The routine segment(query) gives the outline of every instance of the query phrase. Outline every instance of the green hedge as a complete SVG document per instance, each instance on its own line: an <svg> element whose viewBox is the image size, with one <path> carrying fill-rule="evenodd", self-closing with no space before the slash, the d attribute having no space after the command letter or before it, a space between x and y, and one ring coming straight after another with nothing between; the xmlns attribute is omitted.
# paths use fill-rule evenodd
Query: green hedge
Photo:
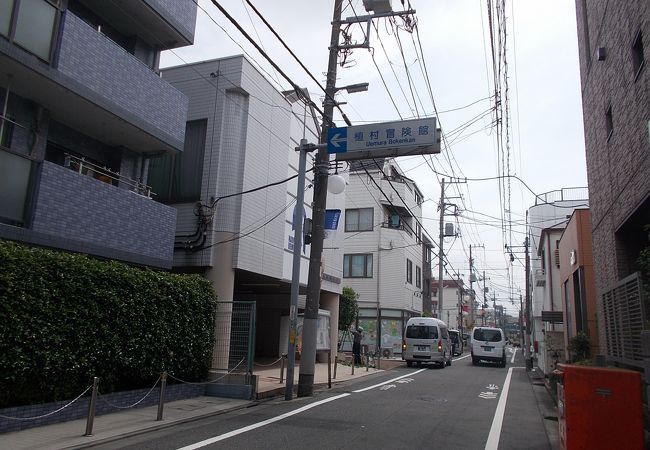
<svg viewBox="0 0 650 450"><path fill-rule="evenodd" d="M165 370L184 380L198 380L206 375L213 345L216 296L209 282L197 275L179 275L131 267L121 263L94 260L86 256L28 247L0 240L0 407L53 401L74 398L90 385L93 376L100 377L100 391L104 393L152 386L161 371Z"/></svg>

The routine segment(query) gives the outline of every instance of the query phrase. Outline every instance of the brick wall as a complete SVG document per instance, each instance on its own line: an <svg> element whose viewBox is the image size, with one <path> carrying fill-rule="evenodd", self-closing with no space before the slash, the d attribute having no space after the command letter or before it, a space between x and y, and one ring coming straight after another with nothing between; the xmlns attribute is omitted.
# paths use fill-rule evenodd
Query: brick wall
<svg viewBox="0 0 650 450"><path fill-rule="evenodd" d="M603 292L612 288L618 279L625 275L627 262L615 240L615 232L650 192L650 143L648 137L650 90L650 4L643 0L630 0L616 5L606 0L576 0L587 167L592 218L595 269L599 298ZM634 69L632 45L639 31L643 34L645 66L638 74ZM608 137L605 112L611 106L612 111L613 133ZM598 48L604 48L605 60L598 60Z"/></svg>

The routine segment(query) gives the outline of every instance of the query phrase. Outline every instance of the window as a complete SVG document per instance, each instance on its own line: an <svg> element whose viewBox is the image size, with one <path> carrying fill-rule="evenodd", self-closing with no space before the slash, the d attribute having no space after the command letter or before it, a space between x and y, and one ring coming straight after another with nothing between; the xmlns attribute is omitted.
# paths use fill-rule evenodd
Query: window
<svg viewBox="0 0 650 450"><path fill-rule="evenodd" d="M632 55L633 67L635 78L635 82L638 77L640 73L644 66L644 55L643 38L642 33L640 30L634 41L632 48Z"/></svg>
<svg viewBox="0 0 650 450"><path fill-rule="evenodd" d="M195 201L201 198L200 194L203 175L203 166L207 126L207 119L203 119L187 122L185 135L184 152L172 155L166 155L160 158L151 159L150 171L148 181L157 195L156 199L162 202L187 201Z"/></svg>
<svg viewBox="0 0 650 450"><path fill-rule="evenodd" d="M611 104L606 111L605 120L606 140L609 141L613 133L613 122L612 109Z"/></svg>
<svg viewBox="0 0 650 450"><path fill-rule="evenodd" d="M401 228L401 220L399 214L393 212L390 216L389 227L398 229Z"/></svg>
<svg viewBox="0 0 650 450"><path fill-rule="evenodd" d="M415 227L416 242L419 244L421 243L422 230L421 225L419 222L416 222Z"/></svg>
<svg viewBox="0 0 650 450"><path fill-rule="evenodd" d="M406 262L406 282L410 284L414 283L413 282L413 264L411 260L407 259Z"/></svg>
<svg viewBox="0 0 650 450"><path fill-rule="evenodd" d="M60 14L58 7L59 1L37 0L9 0L0 2L0 33L16 44L45 61L50 61L55 39L55 32Z"/></svg>
<svg viewBox="0 0 650 450"><path fill-rule="evenodd" d="M417 205L420 205L422 202L422 198L419 192L416 191L415 194L415 201Z"/></svg>
<svg viewBox="0 0 650 450"><path fill-rule="evenodd" d="M413 339L438 339L438 329L436 326L416 325L408 325L406 332L406 337Z"/></svg>
<svg viewBox="0 0 650 450"><path fill-rule="evenodd" d="M373 268L373 254L348 254L344 255L343 274L344 278L372 278Z"/></svg>
<svg viewBox="0 0 650 450"><path fill-rule="evenodd" d="M421 288L421 284L422 274L421 268L418 266L416 266L416 286L417 288Z"/></svg>
<svg viewBox="0 0 650 450"><path fill-rule="evenodd" d="M345 216L345 232L368 231L373 231L373 208L363 208L361 209L346 209Z"/></svg>

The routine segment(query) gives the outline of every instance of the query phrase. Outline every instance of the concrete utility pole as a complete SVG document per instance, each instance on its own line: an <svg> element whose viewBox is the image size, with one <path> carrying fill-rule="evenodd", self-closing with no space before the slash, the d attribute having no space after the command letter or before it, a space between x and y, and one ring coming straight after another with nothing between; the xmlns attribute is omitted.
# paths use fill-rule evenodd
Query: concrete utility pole
<svg viewBox="0 0 650 450"><path fill-rule="evenodd" d="M444 215L445 207L444 198L445 180L443 177L441 184L441 194L439 206L440 212L439 237L439 267L438 290L438 318L442 320L443 304L443 262L444 254L443 250L444 240Z"/></svg>
<svg viewBox="0 0 650 450"><path fill-rule="evenodd" d="M529 247L529 240L527 236L524 241L525 253L525 269L526 279L525 283L526 295L526 345L525 349L526 361L526 370L530 371L533 367L532 355L530 350L531 342L531 305L530 278L529 274L530 268L530 259L528 247Z"/></svg>
<svg viewBox="0 0 650 450"><path fill-rule="evenodd" d="M324 227L326 204L329 161L329 155L326 148L320 148L316 154L313 182L312 229L312 236L303 326L302 337L303 342L298 385L298 397L313 395L313 387L315 366L317 325L321 282L321 262L324 238ZM327 133L333 118L336 77L341 13L343 0L335 0L330 44L328 66L320 143L327 143Z"/></svg>

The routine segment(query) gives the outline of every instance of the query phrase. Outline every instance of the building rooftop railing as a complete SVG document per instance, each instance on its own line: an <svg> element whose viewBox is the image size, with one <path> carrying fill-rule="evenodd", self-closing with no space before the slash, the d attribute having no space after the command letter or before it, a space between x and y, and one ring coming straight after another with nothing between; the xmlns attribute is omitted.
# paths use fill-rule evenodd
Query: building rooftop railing
<svg viewBox="0 0 650 450"><path fill-rule="evenodd" d="M572 201L583 200L588 201L589 197L588 187L571 187L569 188L563 188L559 190L550 191L545 193L539 194L536 196L535 205L537 205L562 201Z"/></svg>

